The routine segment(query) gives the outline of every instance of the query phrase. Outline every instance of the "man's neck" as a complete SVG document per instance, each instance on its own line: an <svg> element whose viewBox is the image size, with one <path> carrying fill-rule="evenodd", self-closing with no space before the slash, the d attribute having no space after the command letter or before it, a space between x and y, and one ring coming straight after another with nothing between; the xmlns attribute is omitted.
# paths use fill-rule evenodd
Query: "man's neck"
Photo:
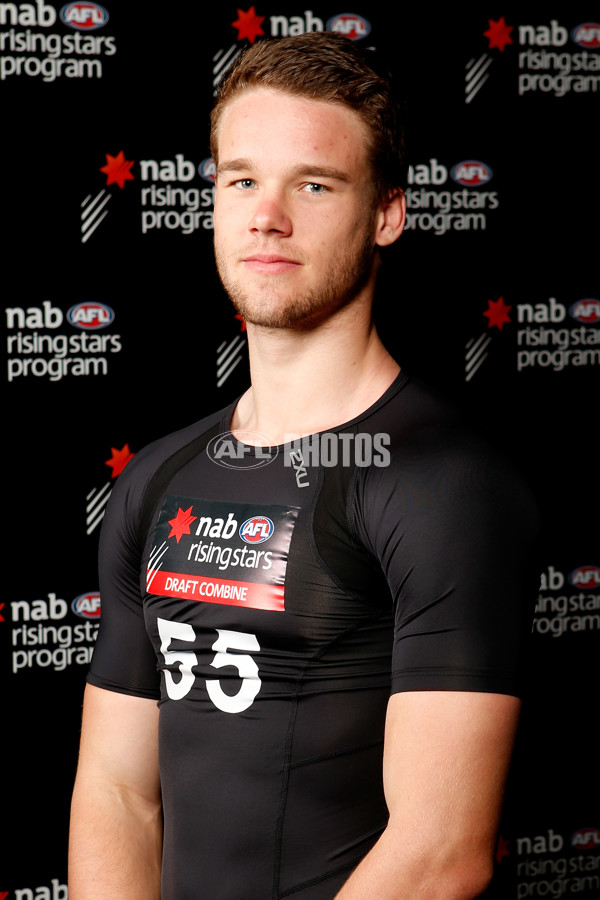
<svg viewBox="0 0 600 900"><path fill-rule="evenodd" d="M400 368L383 345L372 323L358 309L349 307L317 328L305 331L286 329L261 329L248 324L248 332L252 386L241 399L233 415L231 429L243 440L253 444L252 433L262 435L271 444L280 444L292 437L307 435L333 428L353 419L376 402L397 376Z"/></svg>

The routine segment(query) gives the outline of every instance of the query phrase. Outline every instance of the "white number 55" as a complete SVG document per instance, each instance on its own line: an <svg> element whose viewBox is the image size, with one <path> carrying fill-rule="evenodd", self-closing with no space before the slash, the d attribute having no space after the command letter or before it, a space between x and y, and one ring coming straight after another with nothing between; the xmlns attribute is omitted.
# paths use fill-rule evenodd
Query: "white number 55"
<svg viewBox="0 0 600 900"><path fill-rule="evenodd" d="M236 668L242 681L239 691L233 696L224 692L218 679L206 679L205 683L210 699L217 708L227 713L239 713L249 708L260 691L261 683L258 666L249 653L260 651L260 646L255 635L248 633L217 629L218 638L212 645L215 655L210 665L215 668L219 668L230 665ZM196 636L193 627L189 624L170 621L157 617L157 624L161 642L160 649L167 665L177 665L181 677L176 681L172 672L167 669L164 672L167 693L170 699L179 700L186 696L194 685L195 677L192 669L199 664L196 654L192 651L169 649L172 640L194 641ZM230 653L231 650L244 652Z"/></svg>

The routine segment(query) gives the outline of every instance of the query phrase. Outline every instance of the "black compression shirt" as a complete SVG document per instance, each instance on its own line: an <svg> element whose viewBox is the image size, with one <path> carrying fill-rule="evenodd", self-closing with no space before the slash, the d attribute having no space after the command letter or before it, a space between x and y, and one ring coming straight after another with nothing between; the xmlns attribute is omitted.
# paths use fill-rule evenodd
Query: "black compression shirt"
<svg viewBox="0 0 600 900"><path fill-rule="evenodd" d="M537 517L528 491L503 460L459 423L453 413L428 390L401 374L379 401L356 420L296 444L266 448L241 444L227 432L234 406L149 446L135 456L116 483L103 525L100 552L102 622L88 680L94 685L160 701L160 762L165 821L163 900L330 900L385 827L387 816L381 773L384 719L390 691L459 690L518 694L522 651L538 577L532 552Z"/></svg>

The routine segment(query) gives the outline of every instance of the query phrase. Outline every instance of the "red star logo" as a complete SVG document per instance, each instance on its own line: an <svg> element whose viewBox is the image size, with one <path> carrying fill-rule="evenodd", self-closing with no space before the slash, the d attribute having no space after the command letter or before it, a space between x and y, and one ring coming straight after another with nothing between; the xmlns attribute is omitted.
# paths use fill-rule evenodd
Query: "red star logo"
<svg viewBox="0 0 600 900"><path fill-rule="evenodd" d="M510 323L511 320L508 314L512 307L505 304L503 298L501 297L496 301L488 300L488 310L482 314L489 319L488 328L496 327L500 330L502 330L505 323Z"/></svg>
<svg viewBox="0 0 600 900"><path fill-rule="evenodd" d="M238 41L247 38L253 44L257 36L265 34L260 24L263 22L265 17L257 15L254 6L245 11L237 9L238 19L232 23L232 27L235 27L238 31Z"/></svg>
<svg viewBox="0 0 600 900"><path fill-rule="evenodd" d="M247 327L246 328L246 323L244 318L243 317L240 313L236 313L235 318L240 321L241 325L240 330L240 332L245 332Z"/></svg>
<svg viewBox="0 0 600 900"><path fill-rule="evenodd" d="M508 842L500 835L499 838L496 853L496 860L499 864L505 856L510 856L508 849Z"/></svg>
<svg viewBox="0 0 600 900"><path fill-rule="evenodd" d="M130 170L134 163L133 161L126 160L123 151L119 151L118 156L105 155L107 160L106 165L99 170L107 175L106 186L116 183L122 190L126 180L134 180L134 176L132 175Z"/></svg>
<svg viewBox="0 0 600 900"><path fill-rule="evenodd" d="M172 527L172 529L168 536L169 538L175 535L178 544L183 535L190 534L190 525L196 520L196 516L191 515L192 505L184 512L179 506L177 516L169 521L169 523Z"/></svg>
<svg viewBox="0 0 600 900"><path fill-rule="evenodd" d="M496 21L488 19L489 29L484 32L484 36L489 38L489 49L498 48L502 53L507 44L513 43L510 33L513 29L513 26L508 26L505 21L504 17Z"/></svg>
<svg viewBox="0 0 600 900"><path fill-rule="evenodd" d="M135 454L130 451L129 445L125 444L120 451L113 447L111 447L112 457L108 460L104 463L113 469L111 478L116 478L122 471Z"/></svg>

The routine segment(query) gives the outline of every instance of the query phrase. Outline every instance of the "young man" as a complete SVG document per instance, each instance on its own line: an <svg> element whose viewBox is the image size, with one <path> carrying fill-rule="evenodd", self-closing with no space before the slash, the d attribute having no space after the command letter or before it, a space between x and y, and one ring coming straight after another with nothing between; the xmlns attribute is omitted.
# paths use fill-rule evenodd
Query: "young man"
<svg viewBox="0 0 600 900"><path fill-rule="evenodd" d="M238 61L221 90L211 122L216 169L215 250L221 280L247 324L252 386L235 404L138 452L117 482L105 520L100 551L102 623L86 690L79 766L73 798L70 855L70 900L159 898L166 900L400 900L473 898L490 880L501 802L519 711L519 678L537 573L530 571L536 516L528 493L504 462L464 427L436 396L402 372L381 343L371 319L379 252L400 237L404 222L402 131L389 87L352 43L336 35L311 34L253 45Z"/></svg>

